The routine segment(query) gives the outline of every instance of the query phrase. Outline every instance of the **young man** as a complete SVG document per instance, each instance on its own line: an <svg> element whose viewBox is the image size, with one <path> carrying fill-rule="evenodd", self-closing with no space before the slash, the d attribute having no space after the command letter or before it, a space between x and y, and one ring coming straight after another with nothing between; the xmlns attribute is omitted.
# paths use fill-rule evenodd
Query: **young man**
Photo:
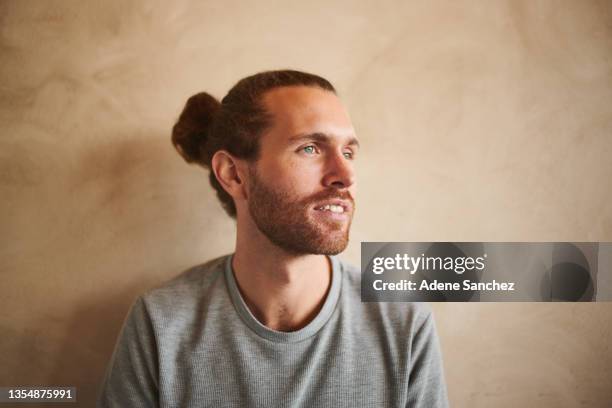
<svg viewBox="0 0 612 408"><path fill-rule="evenodd" d="M125 321L101 391L98 407L288 407L447 407L447 397L437 336L432 315L425 303L361 303L359 270L334 256L346 248L355 205L355 181L354 164L360 147L348 114L328 80L307 73L286 70L260 73L239 81L220 103L205 92L191 97L173 130L173 144L185 159L210 169L210 180L228 214L237 220L236 252L195 267L138 298Z"/></svg>

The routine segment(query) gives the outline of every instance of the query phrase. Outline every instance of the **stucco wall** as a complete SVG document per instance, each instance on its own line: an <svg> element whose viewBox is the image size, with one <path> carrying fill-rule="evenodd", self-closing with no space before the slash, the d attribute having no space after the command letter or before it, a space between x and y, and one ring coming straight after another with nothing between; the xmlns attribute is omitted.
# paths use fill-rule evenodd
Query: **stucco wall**
<svg viewBox="0 0 612 408"><path fill-rule="evenodd" d="M0 244L0 385L77 385L81 406L91 407L125 313L135 295L197 263L233 250L235 225L223 213L202 169L187 166L170 145L170 129L188 95L204 90L222 97L236 80L261 70L290 67L328 76L348 106L362 144L358 168L359 191L351 244L344 257L358 265L359 241L612 241L612 3L604 1L320 1L126 2L114 1L3 1L0 5ZM434 304L452 407L608 407L612 398L612 304Z"/></svg>

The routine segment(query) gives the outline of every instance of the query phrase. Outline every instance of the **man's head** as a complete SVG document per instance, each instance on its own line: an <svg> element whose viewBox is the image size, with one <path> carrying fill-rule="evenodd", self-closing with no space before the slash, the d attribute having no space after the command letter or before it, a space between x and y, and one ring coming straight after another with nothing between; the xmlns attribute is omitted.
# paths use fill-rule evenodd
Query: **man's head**
<svg viewBox="0 0 612 408"><path fill-rule="evenodd" d="M219 104L209 94L197 94L190 99L173 131L173 141L179 152L189 162L196 162L211 169L211 182L228 213L246 224L252 223L273 243L291 253L302 254L310 253L335 254L343 251L348 242L348 235L353 214L355 186L353 162L358 146L350 119L331 84L323 78L295 71L272 71L258 74L241 80ZM208 127L202 133L203 123Z"/></svg>

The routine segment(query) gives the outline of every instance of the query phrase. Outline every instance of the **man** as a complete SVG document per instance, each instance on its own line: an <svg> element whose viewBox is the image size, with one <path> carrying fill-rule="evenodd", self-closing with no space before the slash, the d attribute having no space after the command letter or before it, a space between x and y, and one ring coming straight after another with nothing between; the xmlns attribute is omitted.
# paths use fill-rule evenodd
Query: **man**
<svg viewBox="0 0 612 408"><path fill-rule="evenodd" d="M205 92L191 97L173 130L173 144L185 159L210 169L210 180L228 214L236 218L237 234L235 253L193 268L138 298L126 319L100 393L99 407L266 407L271 406L330 407L447 407L447 397L436 331L431 311L424 303L361 303L359 270L334 256L346 248L355 205L355 182L354 163L360 147L349 117L331 84L323 78L302 72L285 70L265 72L240 80L220 103Z"/></svg>

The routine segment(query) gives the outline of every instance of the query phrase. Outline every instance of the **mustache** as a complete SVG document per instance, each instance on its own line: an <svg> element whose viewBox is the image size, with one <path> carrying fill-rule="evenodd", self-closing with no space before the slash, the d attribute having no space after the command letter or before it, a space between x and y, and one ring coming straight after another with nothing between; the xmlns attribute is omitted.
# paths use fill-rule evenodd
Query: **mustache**
<svg viewBox="0 0 612 408"><path fill-rule="evenodd" d="M339 200L349 201L353 207L355 207L354 200L350 192L346 191L330 190L326 190L315 194L308 198L306 204L311 204L323 201L338 199Z"/></svg>

